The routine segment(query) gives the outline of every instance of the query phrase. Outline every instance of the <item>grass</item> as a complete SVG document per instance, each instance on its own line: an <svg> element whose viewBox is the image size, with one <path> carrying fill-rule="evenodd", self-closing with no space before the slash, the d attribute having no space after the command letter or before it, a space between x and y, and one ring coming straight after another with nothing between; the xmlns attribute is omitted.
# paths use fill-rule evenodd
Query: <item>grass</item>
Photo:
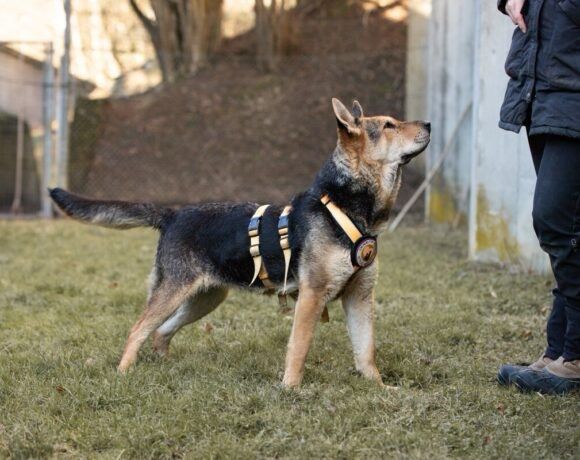
<svg viewBox="0 0 580 460"><path fill-rule="evenodd" d="M62 221L0 222L0 457L22 458L60 456L116 458L206 457L447 458L580 458L580 398L525 395L498 387L493 380L500 363L535 358L544 347L544 325L549 299L550 279L465 261L463 236L427 228L404 229L381 240L381 276L377 289L377 362L387 384L399 386L399 390L383 390L355 375L340 305L330 307L331 323L319 325L314 346L309 356L304 383L299 391L286 391L279 386L291 320L278 314L275 300L235 291L216 312L180 333L173 341L171 359L162 362L145 346L135 371L122 378L114 371L128 330L139 313L145 297L144 281L153 258L156 235L147 229L118 232Z"/></svg>

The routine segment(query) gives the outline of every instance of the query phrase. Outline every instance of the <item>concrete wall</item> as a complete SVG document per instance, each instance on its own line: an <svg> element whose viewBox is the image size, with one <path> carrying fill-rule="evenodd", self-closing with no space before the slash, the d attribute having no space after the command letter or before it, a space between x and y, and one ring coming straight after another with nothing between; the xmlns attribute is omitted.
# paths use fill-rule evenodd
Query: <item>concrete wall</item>
<svg viewBox="0 0 580 460"><path fill-rule="evenodd" d="M424 119L428 116L427 97L428 70L426 64L428 62L429 24L431 12L431 0L409 0L408 5L409 10L408 21L407 46L405 109L406 119L411 120Z"/></svg>
<svg viewBox="0 0 580 460"><path fill-rule="evenodd" d="M519 135L501 130L497 125L500 108L508 79L503 69L514 27L508 19L497 11L494 2L482 2L478 18L476 53L477 57L475 73L474 112L475 128L473 132L472 192L470 209L469 242L470 256L476 260L500 262L519 265L526 269L543 272L548 269L548 259L539 248L532 226L531 212L535 182L535 174L524 129Z"/></svg>
<svg viewBox="0 0 580 460"><path fill-rule="evenodd" d="M429 23L431 12L431 0L409 0L407 5L409 10L408 17L407 50L405 89L405 120L424 120L428 118L427 90L428 76L428 69L426 65L428 61ZM410 167L423 173L425 169L425 155L421 155L411 163Z"/></svg>
<svg viewBox="0 0 580 460"><path fill-rule="evenodd" d="M473 95L474 55L474 47L477 1L463 1L459 9L457 0L433 0L431 18L429 27L428 98L429 119L432 123L432 141L427 156L427 169L431 168L459 126L449 156L428 190L426 208L427 217L436 222L452 222L458 219L465 220L468 210L468 193L470 184L472 120L470 114L460 122L462 115L472 102Z"/></svg>
<svg viewBox="0 0 580 460"><path fill-rule="evenodd" d="M525 133L515 134L498 129L499 112L508 79L503 69L514 27L507 17L497 11L495 1L465 0L458 9L459 2L452 0L433 0L429 28L429 62L423 64L428 74L427 96L429 117L433 125L432 142L427 157L427 169L433 165L456 131L456 139L452 142L449 154L427 193L427 217L434 222L466 222L469 236L469 258L482 261L502 262L542 273L549 269L547 258L540 249L533 231L531 215L535 176ZM412 44L424 37L423 32L410 28L408 33L418 35L409 39L409 55L413 56ZM422 90L413 87L421 84L420 78L413 78L408 81L411 93ZM458 123L467 106L471 108L462 122ZM421 65L415 59L412 66Z"/></svg>

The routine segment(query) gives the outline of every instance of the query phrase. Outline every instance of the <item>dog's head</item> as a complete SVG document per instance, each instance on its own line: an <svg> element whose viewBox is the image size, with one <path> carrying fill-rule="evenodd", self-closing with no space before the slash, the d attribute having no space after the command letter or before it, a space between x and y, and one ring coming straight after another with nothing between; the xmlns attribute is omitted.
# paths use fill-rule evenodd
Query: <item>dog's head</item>
<svg viewBox="0 0 580 460"><path fill-rule="evenodd" d="M337 99L333 98L332 103L338 126L339 145L343 151L359 163L386 165L406 165L416 156L425 150L430 141L430 123L422 121L403 122L387 116L381 116L365 117L361 105L355 100L350 111Z"/></svg>

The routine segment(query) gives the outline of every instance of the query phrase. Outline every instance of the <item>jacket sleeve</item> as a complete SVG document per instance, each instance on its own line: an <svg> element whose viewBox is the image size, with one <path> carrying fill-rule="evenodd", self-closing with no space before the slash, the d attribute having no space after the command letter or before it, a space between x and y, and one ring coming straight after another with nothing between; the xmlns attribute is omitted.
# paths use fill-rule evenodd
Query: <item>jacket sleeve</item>
<svg viewBox="0 0 580 460"><path fill-rule="evenodd" d="M557 2L562 9L575 24L580 26L580 0L562 0Z"/></svg>
<svg viewBox="0 0 580 460"><path fill-rule="evenodd" d="M508 14L507 13L505 9L507 1L508 0L498 0L497 4L498 10L504 14Z"/></svg>

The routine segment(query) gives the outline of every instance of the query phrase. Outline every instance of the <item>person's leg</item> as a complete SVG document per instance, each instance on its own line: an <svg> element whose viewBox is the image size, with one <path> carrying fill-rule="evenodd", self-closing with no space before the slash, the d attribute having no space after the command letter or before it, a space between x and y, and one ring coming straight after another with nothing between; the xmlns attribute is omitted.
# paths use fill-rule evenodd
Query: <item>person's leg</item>
<svg viewBox="0 0 580 460"><path fill-rule="evenodd" d="M567 302L565 298L557 288L553 290L553 303L551 312L547 322L546 333L547 331L547 347L543 355L551 360L555 360L562 356L564 349L564 345L567 326L566 311Z"/></svg>
<svg viewBox="0 0 580 460"><path fill-rule="evenodd" d="M528 136L528 141L531 153L533 163L536 174L537 177L538 175L542 159L546 141L546 135L537 135L535 136Z"/></svg>
<svg viewBox="0 0 580 460"><path fill-rule="evenodd" d="M566 319L566 301L564 297L557 288L553 290L553 303L551 312L547 322L546 332L548 345L544 353L548 360L542 360L542 363L549 362L558 358L562 355L567 324ZM546 186L545 177L548 176L547 171L539 178L539 174L546 143L546 135L528 136L528 138L531 154L536 174L538 178L535 189L535 196L540 196L546 193L550 193L550 190L544 190ZM536 234L540 239L540 236L537 231L537 227L534 223Z"/></svg>
<svg viewBox="0 0 580 460"><path fill-rule="evenodd" d="M548 253L558 288L555 294L560 294L558 304L565 307L566 325L565 340L562 354L567 360L580 359L580 320L578 316L580 312L580 232L580 140L550 135L547 139L538 175L538 182L534 199L534 227L542 248ZM556 321L561 328L563 321Z"/></svg>
<svg viewBox="0 0 580 460"><path fill-rule="evenodd" d="M553 359L560 353L564 359L556 361L548 366L547 370L556 369L565 361L580 360L580 253L578 241L580 240L580 140L556 136L547 136L544 150L538 170L538 180L534 197L534 227L542 248L549 256L557 285L553 310L548 325L548 348L545 355ZM552 384L556 392L565 392L570 386L561 384L543 376L539 379L531 373L516 376L516 383L527 389L549 392ZM564 341L560 339L563 330ZM567 378L573 374L567 373Z"/></svg>
<svg viewBox="0 0 580 460"><path fill-rule="evenodd" d="M553 306L548 320L546 329L548 346L542 356L534 362L530 364L505 364L500 367L497 376L497 380L500 385L509 385L513 382L513 378L520 372L530 369L535 370L541 370L561 355L563 349L564 337L566 329L565 301L556 288L554 292ZM546 135L537 135L528 137L532 160L536 174L538 175L542 161L546 140ZM537 189L542 186L542 183L536 183L536 193L542 193Z"/></svg>

